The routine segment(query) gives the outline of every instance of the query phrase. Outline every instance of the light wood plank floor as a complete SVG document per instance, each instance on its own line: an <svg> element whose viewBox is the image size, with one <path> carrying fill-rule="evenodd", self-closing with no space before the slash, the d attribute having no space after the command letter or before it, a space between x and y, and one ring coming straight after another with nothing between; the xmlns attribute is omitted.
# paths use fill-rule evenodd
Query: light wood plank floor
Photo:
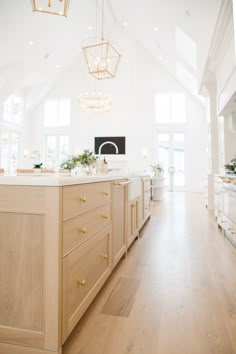
<svg viewBox="0 0 236 354"><path fill-rule="evenodd" d="M122 260L106 284L77 326L64 346L62 354L227 354L236 353L236 252L232 245L225 239L215 223L214 218L205 208L202 194L173 193L168 195L164 202L154 202L152 210L152 217L143 230L141 238L133 244L126 260ZM123 290L124 308L128 304L128 311L123 311L126 316L109 313L106 309L111 307L112 299L116 298L115 293L118 286L119 302ZM132 292L129 288L129 297L124 293L125 285L129 278L136 285Z"/></svg>

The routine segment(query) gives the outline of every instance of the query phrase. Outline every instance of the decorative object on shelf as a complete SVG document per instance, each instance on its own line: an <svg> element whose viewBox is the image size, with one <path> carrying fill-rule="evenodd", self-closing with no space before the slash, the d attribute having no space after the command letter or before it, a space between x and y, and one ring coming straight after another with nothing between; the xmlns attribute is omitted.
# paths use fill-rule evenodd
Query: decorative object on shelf
<svg viewBox="0 0 236 354"><path fill-rule="evenodd" d="M164 172L163 168L159 165L161 164L154 164L156 165L151 165L152 169L154 173L154 176L160 177L163 176Z"/></svg>
<svg viewBox="0 0 236 354"><path fill-rule="evenodd" d="M93 152L88 150L83 150L85 151L81 154L77 155L71 155L68 159L63 161L60 166L63 170L69 169L70 171L77 167L81 166L86 169L86 173L89 174L93 173L92 172L91 167L95 167L96 165L96 158Z"/></svg>
<svg viewBox="0 0 236 354"><path fill-rule="evenodd" d="M69 6L69 0L31 0L32 4L32 8L33 12L38 12L52 14L60 16L67 16L67 14Z"/></svg>
<svg viewBox="0 0 236 354"><path fill-rule="evenodd" d="M102 25L101 32L101 39L94 41L88 43L82 47L87 65L89 74L93 76L98 80L113 78L115 77L116 73L120 60L121 55L117 49L107 40L104 37L104 0L102 0L102 17L101 21Z"/></svg>
<svg viewBox="0 0 236 354"><path fill-rule="evenodd" d="M230 163L224 165L225 168L228 173L236 173L236 155L233 155L235 156L231 159Z"/></svg>
<svg viewBox="0 0 236 354"><path fill-rule="evenodd" d="M79 96L79 101L81 109L84 112L107 112L111 110L112 99L110 95L103 93L95 91L91 93L87 92L83 93Z"/></svg>

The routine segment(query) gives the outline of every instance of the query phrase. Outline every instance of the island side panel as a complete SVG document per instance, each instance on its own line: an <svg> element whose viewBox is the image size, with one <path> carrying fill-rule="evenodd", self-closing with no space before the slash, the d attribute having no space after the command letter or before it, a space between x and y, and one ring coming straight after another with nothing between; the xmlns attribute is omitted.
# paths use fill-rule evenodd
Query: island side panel
<svg viewBox="0 0 236 354"><path fill-rule="evenodd" d="M60 307L61 281L61 257L62 253L61 240L61 187L20 186L0 186L0 281L1 285L0 296L0 348L11 344L32 348L45 349L49 351L59 352L61 345L61 311Z"/></svg>

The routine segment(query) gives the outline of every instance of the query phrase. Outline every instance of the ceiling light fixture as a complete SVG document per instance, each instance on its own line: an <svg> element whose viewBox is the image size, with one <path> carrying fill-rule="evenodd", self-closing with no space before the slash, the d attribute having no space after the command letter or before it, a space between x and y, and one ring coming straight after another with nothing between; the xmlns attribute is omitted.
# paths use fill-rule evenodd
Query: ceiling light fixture
<svg viewBox="0 0 236 354"><path fill-rule="evenodd" d="M60 16L67 16L67 14L69 6L69 0L31 0L33 12L38 12L52 14Z"/></svg>
<svg viewBox="0 0 236 354"><path fill-rule="evenodd" d="M104 0L102 0L102 20L101 37L100 41L96 41L96 43L88 44L82 48L84 52L85 59L87 64L88 72L98 80L113 78L115 77L121 55L118 51L109 41L104 39Z"/></svg>
<svg viewBox="0 0 236 354"><path fill-rule="evenodd" d="M111 106L112 102L111 96L105 93L104 93L93 91L95 92L90 93L88 92L82 93L79 97L79 101L81 109L81 111L86 112L96 112L94 113L103 112L107 112L111 110Z"/></svg>

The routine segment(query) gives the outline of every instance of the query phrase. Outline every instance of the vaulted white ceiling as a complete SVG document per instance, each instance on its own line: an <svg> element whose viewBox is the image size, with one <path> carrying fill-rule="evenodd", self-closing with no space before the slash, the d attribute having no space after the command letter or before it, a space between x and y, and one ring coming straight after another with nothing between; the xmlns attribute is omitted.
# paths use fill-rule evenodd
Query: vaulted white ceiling
<svg viewBox="0 0 236 354"><path fill-rule="evenodd" d="M81 50L81 46L84 40L93 34L96 21L96 0L71 0L67 18L45 14L33 13L30 0L9 0L0 2L0 103L4 101L9 95L17 89L23 89L28 99L28 106L40 100L52 86L76 59ZM200 78L204 65L220 6L221 0L105 0L106 21L107 25L114 23L122 28L122 32L126 31L146 49L159 63L192 92L196 93L197 89L195 80Z"/></svg>

